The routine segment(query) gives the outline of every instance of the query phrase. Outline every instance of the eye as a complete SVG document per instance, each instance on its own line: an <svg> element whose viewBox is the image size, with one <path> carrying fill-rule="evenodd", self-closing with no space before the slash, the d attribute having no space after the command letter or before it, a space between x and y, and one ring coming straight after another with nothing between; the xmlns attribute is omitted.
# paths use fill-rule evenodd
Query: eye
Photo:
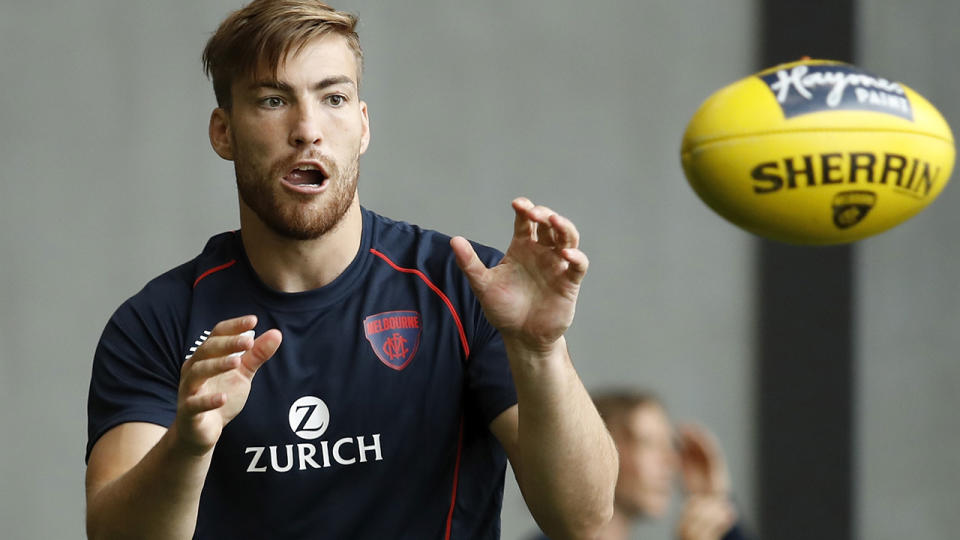
<svg viewBox="0 0 960 540"><path fill-rule="evenodd" d="M267 108L277 108L281 107L284 103L282 99L276 96L272 96L261 99L260 104Z"/></svg>
<svg viewBox="0 0 960 540"><path fill-rule="evenodd" d="M334 94L327 97L326 99L329 104L334 107L339 107L345 104L348 98L340 94Z"/></svg>

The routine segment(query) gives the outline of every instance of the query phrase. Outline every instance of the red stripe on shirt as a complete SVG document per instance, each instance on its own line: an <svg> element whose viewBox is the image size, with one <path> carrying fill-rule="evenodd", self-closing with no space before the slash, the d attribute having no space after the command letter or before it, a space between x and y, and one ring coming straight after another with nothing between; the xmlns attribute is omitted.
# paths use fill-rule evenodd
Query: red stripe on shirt
<svg viewBox="0 0 960 540"><path fill-rule="evenodd" d="M454 472L450 508L449 508L446 525L444 540L450 540L451 536L452 521L457 493L459 469L461 459L463 439L463 417L461 417L458 438L457 451Z"/></svg>
<svg viewBox="0 0 960 540"><path fill-rule="evenodd" d="M235 259L229 261L226 263L212 268L202 273L194 282L193 287L195 288L200 281L212 274L219 271L230 267L237 262Z"/></svg>
<svg viewBox="0 0 960 540"><path fill-rule="evenodd" d="M416 269L404 268L397 265L384 254L371 247L370 252L382 259L393 268L399 272L415 274L435 292L443 301L452 315L458 329L460 338L466 357L469 357L469 348L462 323L458 314L449 298L420 271Z"/></svg>

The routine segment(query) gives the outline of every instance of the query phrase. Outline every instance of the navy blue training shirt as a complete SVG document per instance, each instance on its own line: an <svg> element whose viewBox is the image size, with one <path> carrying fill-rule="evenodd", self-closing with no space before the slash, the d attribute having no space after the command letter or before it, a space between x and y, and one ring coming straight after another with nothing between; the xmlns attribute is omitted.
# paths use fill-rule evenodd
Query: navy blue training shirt
<svg viewBox="0 0 960 540"><path fill-rule="evenodd" d="M245 409L223 429L201 497L195 538L466 539L498 538L506 456L487 425L517 400L502 339L485 317L452 253L447 236L388 219L364 209L361 248L350 266L328 286L301 293L282 293L265 286L250 267L238 232L215 235L197 258L154 279L118 309L107 324L95 353L88 405L87 458L94 444L107 430L126 422L147 422L170 427L175 417L180 367L219 321L248 314L258 316L256 334L278 327L284 337L278 352L256 373ZM474 245L488 267L503 256L494 249Z"/></svg>

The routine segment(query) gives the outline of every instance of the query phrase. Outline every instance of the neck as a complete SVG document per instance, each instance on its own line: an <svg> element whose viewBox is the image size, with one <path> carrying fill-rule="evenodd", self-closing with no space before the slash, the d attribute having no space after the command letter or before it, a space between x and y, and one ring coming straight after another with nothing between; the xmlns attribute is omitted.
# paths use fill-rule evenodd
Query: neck
<svg viewBox="0 0 960 540"><path fill-rule="evenodd" d="M634 519L624 513L619 509L615 507L613 516L611 520L601 531L596 540L628 540L634 521Z"/></svg>
<svg viewBox="0 0 960 540"><path fill-rule="evenodd" d="M354 259L359 249L362 233L362 218L358 198L354 197L353 203L338 224L318 238L309 240L292 239L278 234L264 224L254 212L241 201L240 205L241 235L244 248L251 265L258 276L269 287L282 292L301 292L321 287L330 283L344 271Z"/></svg>

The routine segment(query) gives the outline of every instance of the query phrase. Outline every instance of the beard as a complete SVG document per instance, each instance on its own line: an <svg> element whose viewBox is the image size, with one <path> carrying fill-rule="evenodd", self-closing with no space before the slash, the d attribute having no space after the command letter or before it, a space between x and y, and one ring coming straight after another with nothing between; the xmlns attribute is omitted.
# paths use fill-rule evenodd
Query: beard
<svg viewBox="0 0 960 540"><path fill-rule="evenodd" d="M324 157L318 158L327 174L327 189L322 193L315 195L296 194L286 190L276 181L291 170L296 160L275 165L264 171L238 157L234 160L238 193L241 199L272 231L283 237L296 240L312 240L320 237L335 228L341 221L354 201L359 175L358 167L359 150L342 170L333 160Z"/></svg>

